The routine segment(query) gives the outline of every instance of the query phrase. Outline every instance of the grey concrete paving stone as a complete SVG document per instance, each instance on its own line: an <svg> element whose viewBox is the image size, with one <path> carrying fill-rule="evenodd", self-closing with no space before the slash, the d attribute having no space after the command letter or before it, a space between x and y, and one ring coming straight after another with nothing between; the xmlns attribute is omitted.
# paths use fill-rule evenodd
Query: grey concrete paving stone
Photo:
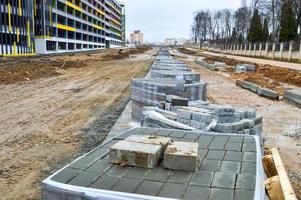
<svg viewBox="0 0 301 200"><path fill-rule="evenodd" d="M186 188L186 185L182 184L169 183L165 183L163 187L158 196L162 197L173 198L180 199L184 193Z"/></svg>
<svg viewBox="0 0 301 200"><path fill-rule="evenodd" d="M182 138L187 134L185 132L181 131L174 131L168 136L178 138Z"/></svg>
<svg viewBox="0 0 301 200"><path fill-rule="evenodd" d="M124 178L120 178L117 183L113 186L112 190L115 191L131 193L135 191L138 186L139 186L142 181L137 179Z"/></svg>
<svg viewBox="0 0 301 200"><path fill-rule="evenodd" d="M206 159L215 160L223 160L225 155L225 151L215 150L209 150L207 154Z"/></svg>
<svg viewBox="0 0 301 200"><path fill-rule="evenodd" d="M118 182L119 178L118 177L103 175L105 176L103 176L98 179L92 184L89 186L92 188L102 189L109 190Z"/></svg>
<svg viewBox="0 0 301 200"><path fill-rule="evenodd" d="M210 141L208 140L200 140L200 139L196 141L199 145L199 148L207 149L209 147Z"/></svg>
<svg viewBox="0 0 301 200"><path fill-rule="evenodd" d="M212 188L210 191L209 199L207 200L233 200L234 196L234 192L233 190L219 189ZM243 200L245 199L240 199Z"/></svg>
<svg viewBox="0 0 301 200"><path fill-rule="evenodd" d="M160 129L156 134L156 135L163 136L169 136L172 132L172 130L166 129Z"/></svg>
<svg viewBox="0 0 301 200"><path fill-rule="evenodd" d="M248 138L248 136L244 138L244 143L255 143L255 139L254 138L249 136Z"/></svg>
<svg viewBox="0 0 301 200"><path fill-rule="evenodd" d="M246 162L242 162L241 169L241 174L247 174L256 175L256 163Z"/></svg>
<svg viewBox="0 0 301 200"><path fill-rule="evenodd" d="M189 181L192 175L192 172L180 171L173 171L170 175L167 181L167 182L176 183L183 184L187 184Z"/></svg>
<svg viewBox="0 0 301 200"><path fill-rule="evenodd" d="M66 168L64 169L53 177L52 176L51 180L56 181L62 183L66 183L72 179L74 177L81 172L81 170L69 168Z"/></svg>
<svg viewBox="0 0 301 200"><path fill-rule="evenodd" d="M232 151L226 151L226 156L225 154L224 160L233 161L242 161L243 155L243 153L242 152Z"/></svg>
<svg viewBox="0 0 301 200"><path fill-rule="evenodd" d="M188 133L184 136L184 140L185 139L197 140L200 136L200 134L196 133Z"/></svg>
<svg viewBox="0 0 301 200"><path fill-rule="evenodd" d="M244 143L242 149L242 151L249 152L256 152L256 144L254 143Z"/></svg>
<svg viewBox="0 0 301 200"><path fill-rule="evenodd" d="M230 136L215 136L212 142L222 143L226 143L228 141L229 137Z"/></svg>
<svg viewBox="0 0 301 200"><path fill-rule="evenodd" d="M240 143L244 141L244 137L240 136L230 136L228 142L236 142Z"/></svg>
<svg viewBox="0 0 301 200"><path fill-rule="evenodd" d="M129 168L124 175L124 177L137 179L141 179L145 177L149 171L150 170L146 168L134 167L129 167Z"/></svg>
<svg viewBox="0 0 301 200"><path fill-rule="evenodd" d="M200 159L200 162L202 162L202 160L206 157L208 150L206 149L200 149L199 147L198 151L198 155Z"/></svg>
<svg viewBox="0 0 301 200"><path fill-rule="evenodd" d="M118 177L122 177L127 171L129 168L130 167L121 167L117 165L115 165L111 167L106 173L106 175L114 176Z"/></svg>
<svg viewBox="0 0 301 200"><path fill-rule="evenodd" d="M135 192L135 193L139 194L155 196L158 194L161 189L163 185L163 183L162 182L158 182L145 180L138 188Z"/></svg>
<svg viewBox="0 0 301 200"><path fill-rule="evenodd" d="M209 149L216 150L225 150L225 148L226 142L220 141L215 141L211 142L211 144L209 145Z"/></svg>
<svg viewBox="0 0 301 200"><path fill-rule="evenodd" d="M189 185L192 185L206 187L210 187L214 174L214 172L204 171L196 171L193 175L189 183Z"/></svg>
<svg viewBox="0 0 301 200"><path fill-rule="evenodd" d="M243 161L248 162L256 162L256 153L254 152L244 152L243 155Z"/></svg>
<svg viewBox="0 0 301 200"><path fill-rule="evenodd" d="M183 199L186 200L207 200L208 198L209 193L210 189L207 187L188 186L184 194Z"/></svg>
<svg viewBox="0 0 301 200"><path fill-rule="evenodd" d="M238 174L237 179L236 185L236 189L251 190L255 190L256 175L255 177L255 175L243 174Z"/></svg>
<svg viewBox="0 0 301 200"><path fill-rule="evenodd" d="M254 200L254 191L242 190L236 190L235 193L234 200Z"/></svg>
<svg viewBox="0 0 301 200"><path fill-rule="evenodd" d="M100 174L93 173L87 172L82 172L76 176L70 181L69 180L68 184L73 185L86 187L93 183L96 179L100 177Z"/></svg>
<svg viewBox="0 0 301 200"><path fill-rule="evenodd" d="M230 151L241 151L242 147L242 143L234 142L227 142L225 148L225 150Z"/></svg>
<svg viewBox="0 0 301 200"><path fill-rule="evenodd" d="M145 178L145 179L149 180L160 181L166 181L171 173L171 170L165 169L161 167L156 167L158 168L150 169L149 171Z"/></svg>
<svg viewBox="0 0 301 200"><path fill-rule="evenodd" d="M215 188L228 189L233 189L235 188L236 174L230 173L226 173L216 172L214 176L211 187Z"/></svg>
<svg viewBox="0 0 301 200"><path fill-rule="evenodd" d="M201 166L200 165L199 171L213 171L215 172L220 170L221 161L215 160L210 160L204 159Z"/></svg>
<svg viewBox="0 0 301 200"><path fill-rule="evenodd" d="M240 171L241 166L241 162L227 161L222 161L221 166L220 172L221 170L221 172L232 173L239 173Z"/></svg>
<svg viewBox="0 0 301 200"><path fill-rule="evenodd" d="M100 159L102 160L98 160L88 168L84 171L90 172L103 174L104 173L112 167L112 164L110 164L110 161L106 159Z"/></svg>

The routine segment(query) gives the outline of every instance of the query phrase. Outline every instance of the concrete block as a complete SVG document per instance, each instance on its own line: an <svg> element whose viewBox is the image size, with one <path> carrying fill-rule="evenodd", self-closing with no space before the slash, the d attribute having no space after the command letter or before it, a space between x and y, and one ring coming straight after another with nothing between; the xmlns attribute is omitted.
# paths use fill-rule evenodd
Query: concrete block
<svg viewBox="0 0 301 200"><path fill-rule="evenodd" d="M245 109L245 114L246 118L251 119L255 118L256 116L256 111L252 109Z"/></svg>
<svg viewBox="0 0 301 200"><path fill-rule="evenodd" d="M201 122L193 120L191 120L191 127L198 129L203 129L207 127L207 124L205 122Z"/></svg>
<svg viewBox="0 0 301 200"><path fill-rule="evenodd" d="M233 190L221 189L212 188L210 191L210 194L208 200L233 200L234 195L234 191ZM243 197L241 200L245 200Z"/></svg>
<svg viewBox="0 0 301 200"><path fill-rule="evenodd" d="M222 105L218 105L214 107L214 111L216 115L222 116L227 115L225 116L234 115L235 111L235 110L232 106Z"/></svg>
<svg viewBox="0 0 301 200"><path fill-rule="evenodd" d="M242 143L234 142L228 142L226 145L225 150L230 151L241 151Z"/></svg>
<svg viewBox="0 0 301 200"><path fill-rule="evenodd" d="M191 126L191 120L182 118L179 118L178 116L177 121L177 122L190 126Z"/></svg>
<svg viewBox="0 0 301 200"><path fill-rule="evenodd" d="M243 153L242 152L234 151L227 151L225 156L224 159L224 160L233 161L237 161L241 162L242 160Z"/></svg>
<svg viewBox="0 0 301 200"><path fill-rule="evenodd" d="M243 129L249 129L254 127L254 120L250 119L244 119L240 121L242 122L240 123L243 123Z"/></svg>
<svg viewBox="0 0 301 200"><path fill-rule="evenodd" d="M242 174L238 174L237 176L236 189L249 190L255 190L256 175Z"/></svg>
<svg viewBox="0 0 301 200"><path fill-rule="evenodd" d="M193 112L192 115L192 119L195 121L209 123L211 123L213 119L213 114L209 113L195 112Z"/></svg>
<svg viewBox="0 0 301 200"><path fill-rule="evenodd" d="M205 159L202 164L200 168L199 167L199 171L211 171L216 172L220 170L221 161L219 160L211 160Z"/></svg>
<svg viewBox="0 0 301 200"><path fill-rule="evenodd" d="M167 102L171 103L172 106L188 106L188 101L190 101L186 98L183 98L178 96L172 95L167 95L166 98Z"/></svg>
<svg viewBox="0 0 301 200"><path fill-rule="evenodd" d="M245 89L250 90L252 83L244 81L241 83L241 87Z"/></svg>
<svg viewBox="0 0 301 200"><path fill-rule="evenodd" d="M257 93L258 86L255 84L251 84L250 89L252 92Z"/></svg>
<svg viewBox="0 0 301 200"><path fill-rule="evenodd" d="M181 184L169 183L165 183L163 187L158 196L163 197L171 198L176 199L180 199L183 194L184 194L186 187L186 185Z"/></svg>
<svg viewBox="0 0 301 200"><path fill-rule="evenodd" d="M135 179L141 179L145 177L148 173L150 170L146 168L130 167L126 172L124 175L124 177Z"/></svg>
<svg viewBox="0 0 301 200"><path fill-rule="evenodd" d="M171 103L165 103L165 110L170 111L171 111Z"/></svg>
<svg viewBox="0 0 301 200"><path fill-rule="evenodd" d="M218 123L214 129L214 131L222 133L232 133L232 124L228 123Z"/></svg>
<svg viewBox="0 0 301 200"><path fill-rule="evenodd" d="M120 178L117 183L112 189L114 191L130 193L134 192L136 189L140 184L141 180L137 179L124 178Z"/></svg>
<svg viewBox="0 0 301 200"><path fill-rule="evenodd" d="M251 135L251 129L245 129L244 131L243 129L243 134L246 135Z"/></svg>
<svg viewBox="0 0 301 200"><path fill-rule="evenodd" d="M236 174L240 173L240 168L241 162L229 161L222 161L221 168L220 172L221 171L222 172L237 173Z"/></svg>
<svg viewBox="0 0 301 200"><path fill-rule="evenodd" d="M173 171L169 177L167 181L168 182L174 183L178 183L187 185L188 181L189 182L192 175L192 172L182 171Z"/></svg>
<svg viewBox="0 0 301 200"><path fill-rule="evenodd" d="M264 89L262 87L258 86L257 89L256 93L261 96L262 96L263 92Z"/></svg>
<svg viewBox="0 0 301 200"><path fill-rule="evenodd" d="M206 158L212 160L223 160L225 153L225 151L217 150L209 150L207 154Z"/></svg>
<svg viewBox="0 0 301 200"><path fill-rule="evenodd" d="M272 99L279 99L279 94L277 92L264 88L262 91L262 96Z"/></svg>
<svg viewBox="0 0 301 200"><path fill-rule="evenodd" d="M192 119L192 112L188 110L180 109L178 109L177 112L177 117L180 118L190 120Z"/></svg>
<svg viewBox="0 0 301 200"><path fill-rule="evenodd" d="M154 145L138 143L131 142L125 141L121 141L117 143L110 147L110 160L112 163L119 164L124 164L132 166L136 166L148 168L154 168L157 164L162 152L162 146L160 145Z"/></svg>
<svg viewBox="0 0 301 200"><path fill-rule="evenodd" d="M252 162L256 163L256 153L254 152L244 152L243 155L243 161L246 162Z"/></svg>
<svg viewBox="0 0 301 200"><path fill-rule="evenodd" d="M230 116L214 116L214 119L219 123L232 123L240 120L240 117L234 116L236 115L232 115Z"/></svg>
<svg viewBox="0 0 301 200"><path fill-rule="evenodd" d="M190 171L194 171L199 167L198 148L198 143L178 142L174 142L169 145L168 146L164 154L164 168L172 169L175 170Z"/></svg>
<svg viewBox="0 0 301 200"><path fill-rule="evenodd" d="M233 190L235 188L236 174L230 173L225 173L217 172L219 173L215 173L212 183L211 187L216 188L227 189L231 189Z"/></svg>
<svg viewBox="0 0 301 200"><path fill-rule="evenodd" d="M207 200L208 198L209 193L210 189L209 187L204 187L192 186L188 186L184 194L183 199L186 200Z"/></svg>
<svg viewBox="0 0 301 200"><path fill-rule="evenodd" d="M171 174L171 170L162 168L163 167L158 167L150 170L149 171L146 176L145 179L150 180L163 182L167 182L166 181L170 175Z"/></svg>
<svg viewBox="0 0 301 200"><path fill-rule="evenodd" d="M295 89L293 90L286 90L284 94L284 97L285 99L293 102L300 106L301 104L301 89Z"/></svg>
<svg viewBox="0 0 301 200"><path fill-rule="evenodd" d="M255 127L257 125L261 125L263 122L263 117L259 116L253 119Z"/></svg>
<svg viewBox="0 0 301 200"><path fill-rule="evenodd" d="M189 183L189 185L192 185L204 187L210 187L214 174L214 172L204 171L198 171L194 173Z"/></svg>
<svg viewBox="0 0 301 200"><path fill-rule="evenodd" d="M256 163L246 162L242 162L241 169L241 174L247 174L256 175Z"/></svg>
<svg viewBox="0 0 301 200"><path fill-rule="evenodd" d="M109 190L118 182L119 178L118 177L103 175L105 176L103 176L97 180L91 185L89 187L98 189L102 189Z"/></svg>
<svg viewBox="0 0 301 200"><path fill-rule="evenodd" d="M234 200L254 200L254 191L242 190L235 190L235 196Z"/></svg>
<svg viewBox="0 0 301 200"><path fill-rule="evenodd" d="M127 138L126 139L125 141L137 143L147 144L160 145L162 146L162 152L164 152L167 146L171 141L171 138L169 137L163 137L155 135L132 135Z"/></svg>
<svg viewBox="0 0 301 200"><path fill-rule="evenodd" d="M163 185L164 184L160 182L148 181L143 181L143 182L138 188L135 193L145 195L156 196L160 191Z"/></svg>

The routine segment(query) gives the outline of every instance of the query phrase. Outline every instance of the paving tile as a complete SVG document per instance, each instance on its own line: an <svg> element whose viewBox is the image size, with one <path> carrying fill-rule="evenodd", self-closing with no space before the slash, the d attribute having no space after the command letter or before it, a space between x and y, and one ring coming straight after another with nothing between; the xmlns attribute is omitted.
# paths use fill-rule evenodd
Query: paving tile
<svg viewBox="0 0 301 200"><path fill-rule="evenodd" d="M232 151L241 151L242 147L242 143L232 142L227 142L226 145L225 150Z"/></svg>
<svg viewBox="0 0 301 200"><path fill-rule="evenodd" d="M189 185L201 186L206 187L210 187L214 174L214 172L204 171L196 171L191 178L190 182L189 180Z"/></svg>
<svg viewBox="0 0 301 200"><path fill-rule="evenodd" d="M209 150L206 156L206 159L215 160L222 160L224 159L225 151L215 150Z"/></svg>
<svg viewBox="0 0 301 200"><path fill-rule="evenodd" d="M241 190L237 190L236 189L235 194L234 200L254 200L254 191Z"/></svg>
<svg viewBox="0 0 301 200"><path fill-rule="evenodd" d="M129 168L130 167L122 167L115 165L109 169L106 173L106 175L114 176L118 177L122 177L126 172Z"/></svg>
<svg viewBox="0 0 301 200"><path fill-rule="evenodd" d="M241 170L241 174L247 174L256 175L256 163L246 162L242 162Z"/></svg>
<svg viewBox="0 0 301 200"><path fill-rule="evenodd" d="M211 187L215 188L228 189L234 189L235 186L236 174L228 173L224 173L216 172L214 176Z"/></svg>
<svg viewBox="0 0 301 200"><path fill-rule="evenodd" d="M197 140L200 136L200 134L196 133L188 133L184 136L184 140L185 139Z"/></svg>
<svg viewBox="0 0 301 200"><path fill-rule="evenodd" d="M69 168L66 168L64 169L60 172L51 178L51 180L62 183L66 183L72 179L74 177L81 172L81 170Z"/></svg>
<svg viewBox="0 0 301 200"><path fill-rule="evenodd" d="M254 152L244 152L243 155L243 161L248 162L256 162L256 153Z"/></svg>
<svg viewBox="0 0 301 200"><path fill-rule="evenodd" d="M124 178L120 178L117 183L113 186L112 190L115 191L131 193L133 193L140 184L143 181L136 179Z"/></svg>
<svg viewBox="0 0 301 200"><path fill-rule="evenodd" d="M170 135L172 132L172 130L166 129L161 129L155 134L161 136L165 136L165 137Z"/></svg>
<svg viewBox="0 0 301 200"><path fill-rule="evenodd" d="M251 190L255 190L256 175L255 177L255 175L243 174L238 174L237 178L236 189Z"/></svg>
<svg viewBox="0 0 301 200"><path fill-rule="evenodd" d="M198 144L200 149L201 148L207 149L209 147L210 143L210 141L208 140L200 140L200 139L196 141Z"/></svg>
<svg viewBox="0 0 301 200"><path fill-rule="evenodd" d="M144 178L149 171L149 169L145 168L133 167L129 167L124 176L125 177L129 178L140 179Z"/></svg>
<svg viewBox="0 0 301 200"><path fill-rule="evenodd" d="M91 185L89 186L92 188L102 189L109 190L118 182L119 178L118 177L103 175L105 176L103 176L98 179Z"/></svg>
<svg viewBox="0 0 301 200"><path fill-rule="evenodd" d="M243 155L243 153L242 152L232 151L226 151L226 156L225 154L224 160L235 161L242 161Z"/></svg>
<svg viewBox="0 0 301 200"><path fill-rule="evenodd" d="M254 137L249 136L245 136L247 137L244 137L244 143L255 143L255 141Z"/></svg>
<svg viewBox="0 0 301 200"><path fill-rule="evenodd" d="M221 167L220 171L223 172L235 173L239 173L240 172L241 162L227 161L223 161L222 160Z"/></svg>
<svg viewBox="0 0 301 200"><path fill-rule="evenodd" d="M192 175L192 172L180 171L173 171L170 175L167 181L167 182L174 183L183 184L187 184L189 181Z"/></svg>
<svg viewBox="0 0 301 200"><path fill-rule="evenodd" d="M199 171L214 171L212 172L219 171L220 169L221 161L215 160L209 160L205 159L199 169Z"/></svg>
<svg viewBox="0 0 301 200"><path fill-rule="evenodd" d="M210 191L209 199L207 200L233 200L234 196L234 190L218 189L212 188ZM245 200L243 197L241 200Z"/></svg>
<svg viewBox="0 0 301 200"><path fill-rule="evenodd" d="M90 172L103 174L104 173L112 167L112 164L110 164L110 161L105 159L100 159L102 160L98 160L88 168L84 171Z"/></svg>
<svg viewBox="0 0 301 200"><path fill-rule="evenodd" d="M212 142L222 143L226 143L228 141L229 137L230 136L215 136Z"/></svg>
<svg viewBox="0 0 301 200"><path fill-rule="evenodd" d="M165 183L163 187L158 196L162 197L171 198L180 199L184 193L186 188L186 185L182 184L169 183Z"/></svg>
<svg viewBox="0 0 301 200"><path fill-rule="evenodd" d="M242 151L247 152L256 152L256 144L254 143L244 143L242 149Z"/></svg>
<svg viewBox="0 0 301 200"><path fill-rule="evenodd" d="M138 188L135 192L135 193L139 194L155 196L158 194L161 189L163 185L163 183L162 182L158 182L145 180Z"/></svg>
<svg viewBox="0 0 301 200"><path fill-rule="evenodd" d="M206 156L208 152L208 150L207 149L203 149L199 148L198 151L198 155L200 159L200 162L202 162L202 161Z"/></svg>
<svg viewBox="0 0 301 200"><path fill-rule="evenodd" d="M160 181L166 181L171 173L171 170L165 169L161 167L156 167L158 168L150 169L149 171L145 178L145 179L149 180Z"/></svg>
<svg viewBox="0 0 301 200"><path fill-rule="evenodd" d="M210 135L201 135L198 140L199 141L206 141L210 143L214 138L214 136Z"/></svg>
<svg viewBox="0 0 301 200"><path fill-rule="evenodd" d="M207 200L208 198L210 189L207 187L188 186L184 194L183 199L188 200Z"/></svg>
<svg viewBox="0 0 301 200"><path fill-rule="evenodd" d="M180 131L174 131L168 136L178 138L183 138L186 134L186 132Z"/></svg>
<svg viewBox="0 0 301 200"><path fill-rule="evenodd" d="M242 143L244 141L244 137L240 136L230 136L228 142L235 142Z"/></svg>
<svg viewBox="0 0 301 200"><path fill-rule="evenodd" d="M69 180L68 184L77 186L81 186L86 187L93 183L96 179L100 177L100 174L93 173L87 172L82 172L76 176L70 181Z"/></svg>
<svg viewBox="0 0 301 200"><path fill-rule="evenodd" d="M222 142L216 141L218 142L211 142L211 143L208 148L212 150L225 150L225 148L226 142Z"/></svg>

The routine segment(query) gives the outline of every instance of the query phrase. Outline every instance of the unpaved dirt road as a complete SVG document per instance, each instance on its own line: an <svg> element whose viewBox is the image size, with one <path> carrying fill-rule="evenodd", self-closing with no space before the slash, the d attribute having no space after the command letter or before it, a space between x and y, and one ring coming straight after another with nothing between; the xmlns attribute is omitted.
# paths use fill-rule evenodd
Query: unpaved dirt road
<svg viewBox="0 0 301 200"><path fill-rule="evenodd" d="M191 66L194 71L200 73L202 78L208 83L208 98L215 103L232 105L236 107L242 107L255 109L259 115L263 116L264 120L263 126L264 130L263 134L267 140L266 144L271 147L279 147L281 156L290 176L297 194L301 200L301 138L298 139L289 137L282 135L286 132L294 130L297 126L301 126L301 109L284 101L273 101L259 96L251 92L236 86L234 80L226 74L219 72L214 72L204 68L192 61L196 57L189 55L184 55L188 58L179 58Z"/></svg>
<svg viewBox="0 0 301 200"><path fill-rule="evenodd" d="M141 77L145 75L152 61L152 55L156 53L154 49L136 57L138 59L128 58L121 60L104 61L98 60L91 55L69 56L61 57L57 59L79 59L85 63L86 67L71 68L58 71L62 75L5 85L0 85L0 164L0 200L21 199L41 199L40 188L41 181L53 171L66 164L84 151L92 148L104 139L110 126L114 121L114 112L122 111L122 107L127 101L129 94L130 78L135 77Z"/></svg>

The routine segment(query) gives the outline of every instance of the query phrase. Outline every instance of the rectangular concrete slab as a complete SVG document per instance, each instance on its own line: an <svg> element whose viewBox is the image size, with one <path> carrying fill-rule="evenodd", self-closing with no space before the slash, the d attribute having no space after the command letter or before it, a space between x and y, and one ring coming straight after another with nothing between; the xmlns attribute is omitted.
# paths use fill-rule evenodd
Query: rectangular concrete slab
<svg viewBox="0 0 301 200"><path fill-rule="evenodd" d="M162 146L160 145L155 145L138 143L125 141L121 141L117 143L110 147L110 161L115 164L120 164L125 165L142 167L149 168L155 168L157 165L162 152Z"/></svg>

